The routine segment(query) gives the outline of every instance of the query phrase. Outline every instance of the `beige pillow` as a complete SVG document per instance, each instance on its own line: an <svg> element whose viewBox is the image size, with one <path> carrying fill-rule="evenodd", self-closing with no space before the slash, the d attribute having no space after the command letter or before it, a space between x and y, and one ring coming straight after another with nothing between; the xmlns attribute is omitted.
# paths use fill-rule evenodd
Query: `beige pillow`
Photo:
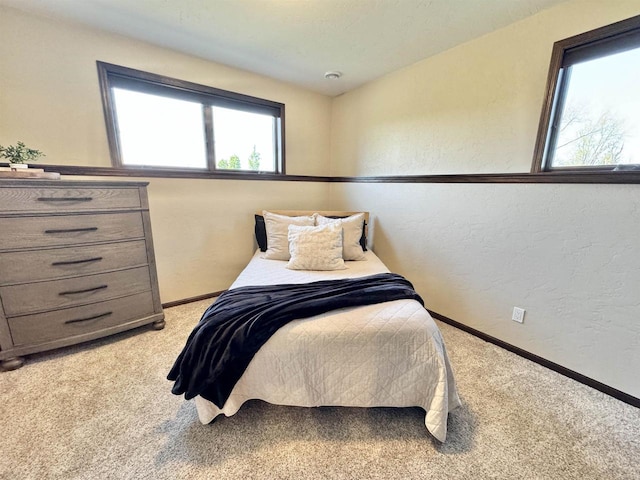
<svg viewBox="0 0 640 480"><path fill-rule="evenodd" d="M342 228L336 223L314 227L289 225L288 232L289 246L291 257L286 267L293 270L340 270L346 268L342 256Z"/></svg>
<svg viewBox="0 0 640 480"><path fill-rule="evenodd" d="M365 219L365 213L358 213L342 219L333 219L317 214L316 221L316 225L324 225L334 223L341 226L343 230L343 260L366 260L365 255L360 242Z"/></svg>
<svg viewBox="0 0 640 480"><path fill-rule="evenodd" d="M311 226L315 226L315 215L292 217L281 215L266 211L262 211L265 223L265 227L267 238L267 249L263 255L264 259L285 260L289 260L290 256L289 250L288 229L288 225Z"/></svg>

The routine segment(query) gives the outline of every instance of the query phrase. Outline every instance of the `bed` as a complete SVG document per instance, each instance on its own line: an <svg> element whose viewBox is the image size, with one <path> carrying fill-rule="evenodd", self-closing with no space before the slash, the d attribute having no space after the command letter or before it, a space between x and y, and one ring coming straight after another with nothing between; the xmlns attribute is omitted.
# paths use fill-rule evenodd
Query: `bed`
<svg viewBox="0 0 640 480"><path fill-rule="evenodd" d="M448 412L460 405L452 370L440 331L419 300L402 298L375 304L341 308L305 318L292 320L277 329L256 352L230 391L223 404L217 402L220 406L200 395L193 397L201 423L209 423L219 415L232 416L250 399L259 399L272 404L309 407L324 406L373 407L422 407L425 411L425 426L434 437L443 443L446 438ZM296 255L287 260L269 258L256 230L259 248L229 289L230 293L273 286L297 285L301 287L336 282L356 282L393 275L376 255L366 248L366 226L369 214L364 214L358 261L345 261L342 268L325 271L288 268ZM354 212L320 212L320 216L353 218ZM298 218L309 212L278 212L274 214ZM343 237L346 250L347 228L344 222ZM313 227L301 226L300 231L312 231Z"/></svg>

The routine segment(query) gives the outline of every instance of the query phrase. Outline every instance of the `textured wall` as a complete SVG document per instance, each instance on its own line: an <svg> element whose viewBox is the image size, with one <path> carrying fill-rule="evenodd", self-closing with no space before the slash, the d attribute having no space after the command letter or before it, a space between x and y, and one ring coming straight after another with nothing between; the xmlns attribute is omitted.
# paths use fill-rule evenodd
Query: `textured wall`
<svg viewBox="0 0 640 480"><path fill-rule="evenodd" d="M104 119L97 76L96 60L103 61L219 88L286 103L286 130L287 174L328 175L331 99L285 83L120 36L92 30L69 23L55 22L24 14L12 9L0 7L0 108L0 143L12 143L18 138L47 152L44 163L103 166L110 166Z"/></svg>
<svg viewBox="0 0 640 480"><path fill-rule="evenodd" d="M152 179L149 187L150 207L162 301L188 298L203 293L214 292L227 289L247 263L257 248L254 238L254 213L263 209L315 209L324 203L328 195L329 185L325 183L209 180Z"/></svg>
<svg viewBox="0 0 640 480"><path fill-rule="evenodd" d="M409 277L435 311L640 398L640 294L640 256L638 252L640 209L638 185L446 184L333 184L331 188L332 208L372 211L374 249L392 269ZM569 2L390 75L334 100L332 134L332 173L342 175L527 172L530 167L553 42L640 13L640 1L581 1ZM527 310L524 325L510 321L513 305Z"/></svg>
<svg viewBox="0 0 640 480"><path fill-rule="evenodd" d="M552 47L555 41L640 13L640 0L593 1L581 0L566 3L393 73L335 99L332 117L332 175L375 175L530 172Z"/></svg>
<svg viewBox="0 0 640 480"><path fill-rule="evenodd" d="M374 248L392 269L408 276L434 310L640 398L636 367L640 348L640 307L636 292L640 279L637 245L640 208L636 186L592 185L436 185L346 184L150 179L149 193L162 299L166 302L226 288L254 250L251 214L259 208L330 208L371 210ZM265 78L120 37L27 16L0 7L0 144L20 139L48 153L48 163L109 166L109 160L95 66L97 59L280 101L287 104L287 161L289 174L352 175L505 172L525 172L529 170L552 43L559 39L640 13L640 1L579 1L572 1L383 78L333 100ZM514 304L528 310L523 326L509 320Z"/></svg>
<svg viewBox="0 0 640 480"><path fill-rule="evenodd" d="M286 103L286 136L287 172L291 174L324 175L328 173L329 134L331 99L290 85L119 36L104 33L69 24L25 15L0 6L0 144L10 144L20 140L45 152L47 156L39 163L102 166L111 166L97 76L96 59ZM227 288L253 253L253 212L263 208L321 208L327 199L328 185L315 183L162 179L151 178L149 196L162 302L186 298Z"/></svg>
<svg viewBox="0 0 640 480"><path fill-rule="evenodd" d="M640 229L640 196L636 185L398 184L331 184L332 207L371 211L371 234L374 250L393 271L400 272L412 281L430 309L640 398L640 377L636 374L640 359L640 256L637 248ZM513 306L526 309L524 325L511 321Z"/></svg>

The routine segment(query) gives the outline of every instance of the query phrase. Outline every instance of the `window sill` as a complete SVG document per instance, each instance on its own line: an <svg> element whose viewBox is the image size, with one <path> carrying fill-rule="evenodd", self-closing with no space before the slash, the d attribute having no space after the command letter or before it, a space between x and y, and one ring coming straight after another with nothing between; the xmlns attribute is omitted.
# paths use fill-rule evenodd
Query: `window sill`
<svg viewBox="0 0 640 480"><path fill-rule="evenodd" d="M63 175L96 176L133 177L162 178L220 179L249 180L284 181L329 181L329 177L318 177L264 172L264 173L241 171L218 171L214 172L206 170L190 169L184 169L132 167L121 168L111 167L84 166L68 165L38 165L33 167L42 168L46 171L57 172Z"/></svg>

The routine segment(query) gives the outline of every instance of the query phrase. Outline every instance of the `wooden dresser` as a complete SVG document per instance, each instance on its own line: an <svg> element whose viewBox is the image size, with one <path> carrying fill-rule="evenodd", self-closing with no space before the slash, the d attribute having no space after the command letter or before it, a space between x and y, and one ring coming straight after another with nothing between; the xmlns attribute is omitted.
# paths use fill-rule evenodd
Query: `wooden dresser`
<svg viewBox="0 0 640 480"><path fill-rule="evenodd" d="M147 183L133 182L56 181L38 180L0 180L0 365L5 371L22 367L24 355L95 339L151 323L156 330L164 327L164 317L159 296L146 188Z"/></svg>

